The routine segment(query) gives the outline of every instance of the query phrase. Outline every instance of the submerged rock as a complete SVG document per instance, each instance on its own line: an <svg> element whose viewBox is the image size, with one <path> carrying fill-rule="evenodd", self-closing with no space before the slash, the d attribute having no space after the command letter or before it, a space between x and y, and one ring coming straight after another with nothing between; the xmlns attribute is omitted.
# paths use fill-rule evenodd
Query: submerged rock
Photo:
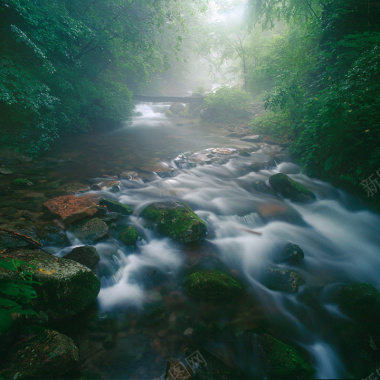
<svg viewBox="0 0 380 380"><path fill-rule="evenodd" d="M124 226L120 228L119 227L117 238L124 244L128 246L135 246L136 243L138 239L138 234L136 230L130 226Z"/></svg>
<svg viewBox="0 0 380 380"><path fill-rule="evenodd" d="M92 199L85 197L79 197L72 195L65 195L51 199L42 205L55 216L59 217L66 225L82 219L90 217L98 212L97 206Z"/></svg>
<svg viewBox="0 0 380 380"><path fill-rule="evenodd" d="M214 270L216 271L201 271L193 273L186 278L185 285L185 289L188 294L202 300L217 300L230 299L233 297L238 295L242 290L242 285L236 280L230 276L220 271Z"/></svg>
<svg viewBox="0 0 380 380"><path fill-rule="evenodd" d="M380 310L380 293L371 283L354 283L341 288L338 297L338 304L341 310L349 316L360 322L365 324L368 329L380 332L379 322Z"/></svg>
<svg viewBox="0 0 380 380"><path fill-rule="evenodd" d="M310 202L315 200L316 198L315 194L302 185L298 183L283 173L278 173L273 175L269 178L269 182L272 187L277 193L281 194L284 198L288 198L292 201L297 202Z"/></svg>
<svg viewBox="0 0 380 380"><path fill-rule="evenodd" d="M105 198L104 198L99 201L99 205L101 206L105 206L109 211L121 213L123 215L129 215L133 212L131 207L129 206L113 200Z"/></svg>
<svg viewBox="0 0 380 380"><path fill-rule="evenodd" d="M304 258L304 253L302 249L297 245L292 243L287 243L282 249L282 250L276 252L273 256L273 261L276 263L282 263L297 264L301 262Z"/></svg>
<svg viewBox="0 0 380 380"><path fill-rule="evenodd" d="M102 220L98 218L94 218L80 224L74 228L74 233L82 242L87 243L92 243L103 239L108 236L109 230L107 224Z"/></svg>
<svg viewBox="0 0 380 380"><path fill-rule="evenodd" d="M10 349L7 355L6 368L0 371L0 375L6 378L31 379L66 378L77 378L78 374L79 351L74 342L71 338L56 331L38 326L31 326L24 331L17 339L15 343Z"/></svg>
<svg viewBox="0 0 380 380"><path fill-rule="evenodd" d="M38 297L32 301L32 306L37 312L42 311L52 320L57 320L67 318L78 314L95 301L100 289L100 281L89 268L74 261L53 256L44 252L25 250L16 250L7 254L7 258L17 260L21 260L33 266L33 280L39 282L41 285L34 285ZM15 281L18 274L0 267L0 281Z"/></svg>
<svg viewBox="0 0 380 380"><path fill-rule="evenodd" d="M291 270L279 268L270 267L265 274L265 277L263 282L265 286L266 286L270 289L289 293L293 293L297 292L299 288L304 282L304 281L301 275Z"/></svg>
<svg viewBox="0 0 380 380"><path fill-rule="evenodd" d="M302 217L302 216L299 212L279 200L274 199L270 201L272 202L261 204L258 208L258 213L260 217L264 222L281 221L298 225L304 226L308 225L307 224Z"/></svg>
<svg viewBox="0 0 380 380"><path fill-rule="evenodd" d="M155 223L156 230L160 235L167 236L179 241L186 243L196 242L205 236L207 231L205 222L196 215L187 204L181 202L169 201L167 202L156 202L146 207L143 211L141 215L145 218Z"/></svg>
<svg viewBox="0 0 380 380"><path fill-rule="evenodd" d="M100 258L100 256L95 247L91 246L82 246L74 248L70 253L69 253L62 258L73 260L91 269L99 262Z"/></svg>
<svg viewBox="0 0 380 380"><path fill-rule="evenodd" d="M303 379L311 378L315 371L312 367L297 351L297 350L289 345L284 343L268 334L261 334L256 336L256 341L259 347L259 351L263 364L264 370L269 378L280 379Z"/></svg>

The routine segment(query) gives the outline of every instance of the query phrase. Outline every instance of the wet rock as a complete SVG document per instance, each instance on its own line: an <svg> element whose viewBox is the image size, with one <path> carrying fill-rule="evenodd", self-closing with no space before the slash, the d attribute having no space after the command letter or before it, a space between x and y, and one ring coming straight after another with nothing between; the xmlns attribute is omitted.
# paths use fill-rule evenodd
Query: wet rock
<svg viewBox="0 0 380 380"><path fill-rule="evenodd" d="M104 198L99 201L99 205L101 206L105 206L109 211L121 213L123 215L129 215L133 212L131 207L129 206L113 200L105 198Z"/></svg>
<svg viewBox="0 0 380 380"><path fill-rule="evenodd" d="M249 165L249 170L254 172L258 172L262 170L267 170L272 169L276 167L276 164L274 160L269 160L271 161L261 162L256 162Z"/></svg>
<svg viewBox="0 0 380 380"><path fill-rule="evenodd" d="M0 174L6 175L13 174L13 171L10 169L2 167L0 167Z"/></svg>
<svg viewBox="0 0 380 380"><path fill-rule="evenodd" d="M256 336L256 341L259 348L259 351L265 372L269 378L280 379L303 379L311 378L315 371L310 364L306 362L306 361L297 350L289 345L284 343L268 334L261 334Z"/></svg>
<svg viewBox="0 0 380 380"><path fill-rule="evenodd" d="M197 166L193 159L183 154L179 154L174 160L175 165L180 169L189 169Z"/></svg>
<svg viewBox="0 0 380 380"><path fill-rule="evenodd" d="M122 214L118 212L109 212L99 217L106 223L111 223L116 222L122 218Z"/></svg>
<svg viewBox="0 0 380 380"><path fill-rule="evenodd" d="M261 193L266 194L276 195L276 193L262 180L257 180L252 184L252 188L257 191Z"/></svg>
<svg viewBox="0 0 380 380"><path fill-rule="evenodd" d="M52 199L42 204L49 212L58 217L67 225L76 221L93 216L98 211L97 206L93 200L87 197L79 197L71 195L64 195Z"/></svg>
<svg viewBox="0 0 380 380"><path fill-rule="evenodd" d="M88 221L81 223L74 228L74 234L83 242L87 243L91 243L96 242L105 238L108 236L109 230L107 224L102 220L98 218L93 218Z"/></svg>
<svg viewBox="0 0 380 380"><path fill-rule="evenodd" d="M37 231L38 239L45 247L48 246L62 247L70 245L66 234L62 229L55 225L48 225L43 227L42 227Z"/></svg>
<svg viewBox="0 0 380 380"><path fill-rule="evenodd" d="M284 173L278 173L273 175L269 178L269 182L272 187L277 193L281 194L284 198L288 198L295 202L310 202L315 200L316 198L315 194L308 190L307 188L293 180Z"/></svg>
<svg viewBox="0 0 380 380"><path fill-rule="evenodd" d="M294 271L286 269L270 267L266 272L263 282L265 286L272 290L281 291L289 293L296 293L301 285L305 283L301 275Z"/></svg>
<svg viewBox="0 0 380 380"><path fill-rule="evenodd" d="M227 148L221 147L223 148L209 148L205 150L213 154L228 155L236 154L238 152L237 149Z"/></svg>
<svg viewBox="0 0 380 380"><path fill-rule="evenodd" d="M380 293L371 283L355 283L353 284L347 285L341 288L338 295L338 304L341 310L349 316L358 321L366 325L372 331L380 332L379 324L380 308Z"/></svg>
<svg viewBox="0 0 380 380"><path fill-rule="evenodd" d="M138 234L136 230L130 226L124 226L120 228L119 227L117 236L120 241L124 244L128 246L135 246L136 243L138 239Z"/></svg>
<svg viewBox="0 0 380 380"><path fill-rule="evenodd" d="M115 184L116 185L113 185L110 189L111 192L116 193L121 191L121 189L119 185Z"/></svg>
<svg viewBox="0 0 380 380"><path fill-rule="evenodd" d="M17 178L12 181L12 185L17 188L25 188L33 186L33 183L27 179L23 178Z"/></svg>
<svg viewBox="0 0 380 380"><path fill-rule="evenodd" d="M7 355L6 368L0 371L0 374L6 378L28 379L71 378L77 378L78 374L79 351L72 339L54 330L48 329L38 326L31 326L18 337L15 343L10 349Z"/></svg>
<svg viewBox="0 0 380 380"><path fill-rule="evenodd" d="M240 151L239 154L240 156L245 157L250 157L251 155L249 152L245 151Z"/></svg>
<svg viewBox="0 0 380 380"><path fill-rule="evenodd" d="M276 252L273 256L273 261L276 263L280 263L297 264L301 262L304 258L304 253L302 249L297 245L292 243L287 243L280 251Z"/></svg>
<svg viewBox="0 0 380 380"><path fill-rule="evenodd" d="M0 251L2 251L6 249L13 249L29 247L32 245L30 243L4 231L0 231ZM19 231L14 231L16 232L24 235L23 231L17 230Z"/></svg>
<svg viewBox="0 0 380 380"><path fill-rule="evenodd" d="M163 178L167 178L172 177L174 176L176 172L173 168L167 167L157 167L153 170L159 177Z"/></svg>
<svg viewBox="0 0 380 380"><path fill-rule="evenodd" d="M95 247L91 246L82 246L74 248L70 253L69 253L62 258L73 260L91 269L93 269L100 259L100 256Z"/></svg>
<svg viewBox="0 0 380 380"><path fill-rule="evenodd" d="M203 271L195 272L188 276L185 281L185 290L189 295L202 300L225 300L233 298L241 293L242 289L242 285L236 280L230 276L220 271L214 270L216 271Z"/></svg>
<svg viewBox="0 0 380 380"><path fill-rule="evenodd" d="M250 136L246 136L240 139L242 141L256 143L262 141L262 137L259 135L248 135Z"/></svg>
<svg viewBox="0 0 380 380"><path fill-rule="evenodd" d="M180 202L169 201L167 202L158 202L151 204L144 209L141 215L148 220L154 223L158 233L161 235L170 237L181 242L188 243L197 242L205 236L207 231L205 222L196 215L187 204Z"/></svg>
<svg viewBox="0 0 380 380"><path fill-rule="evenodd" d="M21 249L13 251L6 255L10 259L21 260L33 266L33 280L39 282L41 285L34 285L38 297L32 301L32 306L37 312L41 311L47 315L50 320L58 320L67 318L78 314L95 301L100 289L100 281L93 273L90 269L74 261L53 256L44 252L34 251ZM13 272L0 267L0 281L15 281L18 275Z"/></svg>
<svg viewBox="0 0 380 380"><path fill-rule="evenodd" d="M285 204L279 201L273 200L272 202L268 203L261 204L258 208L258 213L260 217L264 222L281 221L303 226L307 225L305 221L303 220L302 215L292 208Z"/></svg>
<svg viewBox="0 0 380 380"><path fill-rule="evenodd" d="M18 152L5 149L1 149L0 152L0 164L11 165L28 162L32 161L32 159Z"/></svg>

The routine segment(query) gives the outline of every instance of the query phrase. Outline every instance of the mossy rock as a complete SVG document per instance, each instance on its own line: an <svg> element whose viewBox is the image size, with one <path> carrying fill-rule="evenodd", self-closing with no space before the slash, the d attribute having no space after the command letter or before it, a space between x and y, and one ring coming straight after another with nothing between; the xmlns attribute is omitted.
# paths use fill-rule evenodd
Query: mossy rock
<svg viewBox="0 0 380 380"><path fill-rule="evenodd" d="M29 187L33 185L33 183L27 179L23 178L16 178L18 179L14 179L12 183L14 187L21 188L25 188Z"/></svg>
<svg viewBox="0 0 380 380"><path fill-rule="evenodd" d="M366 328L370 331L379 333L380 331L379 325L380 307L380 293L371 283L354 283L341 288L338 295L338 304L341 310L349 316L366 325Z"/></svg>
<svg viewBox="0 0 380 380"><path fill-rule="evenodd" d="M7 258L17 260L23 261L33 266L33 280L40 283L33 285L37 293L38 297L32 301L32 308L47 315L50 321L64 319L78 314L95 301L100 289L100 281L89 268L74 261L57 257L46 253L33 250L20 249L8 253ZM17 273L0 268L0 282L13 281L17 281Z"/></svg>
<svg viewBox="0 0 380 380"><path fill-rule="evenodd" d="M257 336L258 345L259 345L266 374L269 378L282 379L307 379L312 377L315 371L309 363L298 353L296 349L284 343L268 334L261 334Z"/></svg>
<svg viewBox="0 0 380 380"><path fill-rule="evenodd" d="M16 342L10 349L7 355L6 359L5 369L0 371L0 375L6 378L31 379L66 378L78 378L79 372L79 351L72 339L54 330L48 329L38 326L31 326L24 331L16 338Z"/></svg>
<svg viewBox="0 0 380 380"><path fill-rule="evenodd" d="M274 253L273 257L273 261L276 263L298 264L303 261L304 257L304 253L302 249L297 245L292 243L287 243L282 249Z"/></svg>
<svg viewBox="0 0 380 380"><path fill-rule="evenodd" d="M269 182L273 189L284 197L289 199L295 202L310 202L315 200L316 198L315 194L302 185L298 183L283 173L278 173L273 175L269 178Z"/></svg>
<svg viewBox="0 0 380 380"><path fill-rule="evenodd" d="M99 201L99 205L101 206L105 206L108 210L109 211L121 213L123 215L131 215L133 211L131 207L129 206L113 200L105 198L104 198Z"/></svg>
<svg viewBox="0 0 380 380"><path fill-rule="evenodd" d="M193 273L186 278L185 285L185 290L189 295L202 300L219 300L230 299L235 296L239 295L243 288L239 282L230 276L220 271L201 271Z"/></svg>
<svg viewBox="0 0 380 380"><path fill-rule="evenodd" d="M118 230L118 233L117 238L124 244L128 246L135 246L139 236L136 230L130 226L124 226Z"/></svg>
<svg viewBox="0 0 380 380"><path fill-rule="evenodd" d="M100 260L100 255L94 246L81 246L75 248L69 253L62 258L73 260L91 269L93 269Z"/></svg>
<svg viewBox="0 0 380 380"><path fill-rule="evenodd" d="M141 215L150 221L154 222L158 233L163 236L171 237L175 240L187 243L197 242L205 236L207 231L205 222L196 215L187 204L180 202L169 201L167 202L156 202L146 207L143 211Z"/></svg>
<svg viewBox="0 0 380 380"><path fill-rule="evenodd" d="M93 243L103 239L108 236L109 230L107 225L102 219L94 218L79 224L74 228L74 233L79 239L85 243Z"/></svg>

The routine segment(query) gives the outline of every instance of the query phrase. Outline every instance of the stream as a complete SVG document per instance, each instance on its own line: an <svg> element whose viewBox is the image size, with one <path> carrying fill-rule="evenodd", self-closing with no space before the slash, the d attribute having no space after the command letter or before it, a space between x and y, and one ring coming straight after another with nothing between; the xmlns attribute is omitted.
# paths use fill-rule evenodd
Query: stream
<svg viewBox="0 0 380 380"><path fill-rule="evenodd" d="M64 139L41 159L58 163L45 170L44 175L54 179L63 179L87 184L83 194L109 197L134 208L133 216L125 217L125 222L135 228L141 236L134 251L111 238L95 245L102 258L96 270L103 284L98 298L98 310L87 316L75 326L67 327L80 348L82 357L81 370L90 377L117 379L156 379L165 374L167 360L172 357L183 360L187 348L205 350L229 366L249 373L251 378L262 378L262 374L256 365L248 331L264 331L302 350L316 370L315 379L348 377L347 364L341 354L343 342L338 328L348 320L332 300L338 286L355 282L369 282L380 289L379 216L363 208L358 201L329 184L302 174L300 167L288 160L285 148L262 142L251 142L225 136L217 125L207 128L198 122L179 118L166 118L164 111L170 105L141 103L135 108L140 114L119 130ZM152 201L184 201L206 222L208 234L203 242L197 245L181 245L146 228L139 213ZM182 280L188 271L198 264L207 269L219 267L238 278L244 285L247 297L219 306L195 302L184 294ZM276 264L280 268L294 270L303 277L304 283L295 294L271 290L263 284L262 274L268 266L273 266L273 254L288 243L298 244L306 255L299 265ZM283 172L316 194L318 200L307 204L295 203L261 190L272 174ZM73 235L68 234L70 247L51 247L56 255L63 256L73 248L83 244ZM90 185L120 180L118 191L114 193L107 185L88 190ZM252 171L252 164L259 165L260 170Z"/></svg>

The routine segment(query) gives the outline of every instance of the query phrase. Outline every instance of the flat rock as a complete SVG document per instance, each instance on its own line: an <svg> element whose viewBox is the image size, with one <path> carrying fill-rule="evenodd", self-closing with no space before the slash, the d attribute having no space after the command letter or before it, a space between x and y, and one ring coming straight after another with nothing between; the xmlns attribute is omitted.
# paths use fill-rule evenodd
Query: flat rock
<svg viewBox="0 0 380 380"><path fill-rule="evenodd" d="M102 220L98 218L94 218L84 223L81 222L74 230L74 234L84 243L91 243L96 242L105 238L108 236L109 230L107 224Z"/></svg>
<svg viewBox="0 0 380 380"><path fill-rule="evenodd" d="M48 210L55 216L59 217L66 225L85 218L92 217L98 211L96 203L92 199L85 197L79 197L72 195L64 195L51 199L42 205Z"/></svg>

